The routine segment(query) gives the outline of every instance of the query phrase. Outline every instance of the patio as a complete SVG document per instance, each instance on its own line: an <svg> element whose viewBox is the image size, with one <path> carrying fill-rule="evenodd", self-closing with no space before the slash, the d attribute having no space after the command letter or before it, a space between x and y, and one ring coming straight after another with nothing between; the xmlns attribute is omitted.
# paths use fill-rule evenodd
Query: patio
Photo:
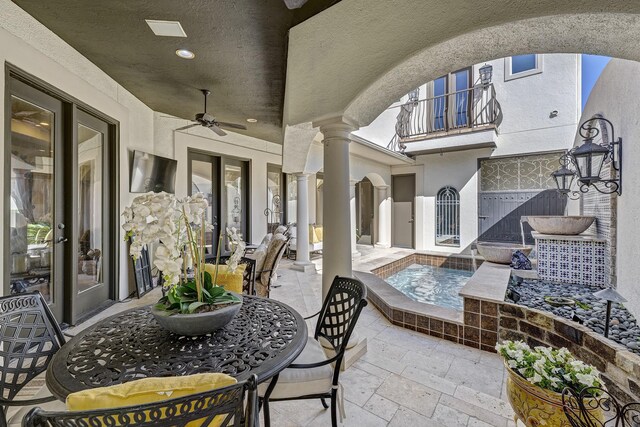
<svg viewBox="0 0 640 427"><path fill-rule="evenodd" d="M401 328L392 324L371 304L364 309L356 328L358 335L367 339L367 352L341 375L344 392L346 416L342 426L406 426L410 425L439 426L498 427L513 426L513 413L504 395L505 371L500 356ZM301 272L292 269L293 261L283 260L279 269L278 286L272 290L271 297L289 305L305 316L317 312L320 307L322 281L320 272ZM330 411L324 410L317 400L271 402L272 426L324 426L330 424ZM403 257L412 251L401 249L373 249L369 246L358 245L358 249L362 254L354 264L355 269L367 271L377 266ZM104 318L127 309L154 303L160 292L156 289L140 299L133 299L113 306L66 332L72 336ZM44 380L38 379L21 396L36 392ZM321 256L312 260L321 269ZM309 331L314 324L309 321Z"/></svg>

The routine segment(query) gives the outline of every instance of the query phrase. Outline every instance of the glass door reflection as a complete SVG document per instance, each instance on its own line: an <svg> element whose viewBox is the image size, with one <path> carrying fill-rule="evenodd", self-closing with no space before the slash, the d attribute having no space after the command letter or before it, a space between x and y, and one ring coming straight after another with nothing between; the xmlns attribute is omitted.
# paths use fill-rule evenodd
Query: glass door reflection
<svg viewBox="0 0 640 427"><path fill-rule="evenodd" d="M56 211L56 205L62 201L56 200L56 186L62 184L55 181L54 158L59 142L59 126L61 110L60 102L19 82L12 82L12 92L17 94L10 97L11 109L10 136L10 187L9 228L10 234L8 242L10 257L10 293L19 293L38 290L51 306L57 318L61 319L62 313L61 289L57 288L60 281L61 271L57 271L55 246L56 240L56 228L64 227L61 216Z"/></svg>

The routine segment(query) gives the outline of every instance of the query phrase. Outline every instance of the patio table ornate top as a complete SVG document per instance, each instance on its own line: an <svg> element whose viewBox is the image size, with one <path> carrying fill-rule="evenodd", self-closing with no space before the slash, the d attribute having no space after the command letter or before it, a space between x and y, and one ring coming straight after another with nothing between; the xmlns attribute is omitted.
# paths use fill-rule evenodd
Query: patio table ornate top
<svg viewBox="0 0 640 427"><path fill-rule="evenodd" d="M240 381L255 373L260 383L269 379L287 367L302 352L307 340L307 326L301 315L287 305L271 299L247 296L243 296L243 305L236 317L225 327L211 334L198 337L179 336L161 328L155 320L147 307L128 310L105 319L81 332L65 344L54 357L46 373L47 386L54 396L62 400L70 393L90 388L108 386L146 377L175 376L207 372L222 372L235 377Z"/></svg>

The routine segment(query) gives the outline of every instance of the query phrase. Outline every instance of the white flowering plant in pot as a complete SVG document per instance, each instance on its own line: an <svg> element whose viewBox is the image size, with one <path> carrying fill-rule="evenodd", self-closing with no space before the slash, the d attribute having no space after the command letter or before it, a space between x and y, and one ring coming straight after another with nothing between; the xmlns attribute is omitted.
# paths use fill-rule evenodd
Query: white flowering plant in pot
<svg viewBox="0 0 640 427"><path fill-rule="evenodd" d="M239 298L216 284L221 244L218 245L218 251L214 278L204 269L204 250L205 233L214 228L206 222L207 199L200 193L181 199L164 192L156 193L150 192L135 198L130 207L126 207L123 212L124 222L122 226L126 233L125 240L131 240L130 255L135 259L139 258L143 249L155 244L154 265L161 271L166 292L155 307L164 310L169 314L189 314L210 311L220 307L241 302ZM236 246L230 259L232 263L227 271L233 272L244 251L244 243ZM193 277L187 275L187 255L192 260L194 271ZM220 234L220 243L224 235Z"/></svg>
<svg viewBox="0 0 640 427"><path fill-rule="evenodd" d="M514 372L532 384L547 390L560 393L567 387L579 393L586 389L589 393L592 387L599 388L603 386L599 371L593 366L576 359L566 348L556 349L540 346L532 348L522 341L505 341L496 345L496 350L504 359L507 366Z"/></svg>

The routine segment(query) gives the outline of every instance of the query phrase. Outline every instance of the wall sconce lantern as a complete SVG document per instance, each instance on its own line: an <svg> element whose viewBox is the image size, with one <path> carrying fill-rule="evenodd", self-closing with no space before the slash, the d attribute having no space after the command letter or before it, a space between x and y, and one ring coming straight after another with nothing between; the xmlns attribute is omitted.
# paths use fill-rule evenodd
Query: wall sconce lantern
<svg viewBox="0 0 640 427"><path fill-rule="evenodd" d="M493 69L492 65L487 64L485 63L479 70L480 79L482 86L486 86L490 84L492 79L492 69Z"/></svg>
<svg viewBox="0 0 640 427"><path fill-rule="evenodd" d="M615 139L614 126L609 120L599 117L594 117L581 124L579 132L584 139L584 144L569 151L567 155L563 155L560 160L561 168L552 174L560 193L567 195L574 193L569 190L573 179L568 177L568 173L572 173L577 176L580 192L585 193L592 187L602 194L609 194L616 193L621 196L622 172L621 168L622 138ZM612 169L618 172L616 178L602 178L603 166L610 161ZM600 145L593 141L600 133L603 137L603 141ZM606 129L607 123L610 128L611 140L606 142L608 133ZM573 166L575 172L568 167ZM600 123L600 128L595 126Z"/></svg>
<svg viewBox="0 0 640 427"><path fill-rule="evenodd" d="M576 174L568 168L571 161L568 154L565 154L560 157L559 161L561 168L551 174L556 184L559 193L564 196L576 200L578 199L580 193L570 190Z"/></svg>

